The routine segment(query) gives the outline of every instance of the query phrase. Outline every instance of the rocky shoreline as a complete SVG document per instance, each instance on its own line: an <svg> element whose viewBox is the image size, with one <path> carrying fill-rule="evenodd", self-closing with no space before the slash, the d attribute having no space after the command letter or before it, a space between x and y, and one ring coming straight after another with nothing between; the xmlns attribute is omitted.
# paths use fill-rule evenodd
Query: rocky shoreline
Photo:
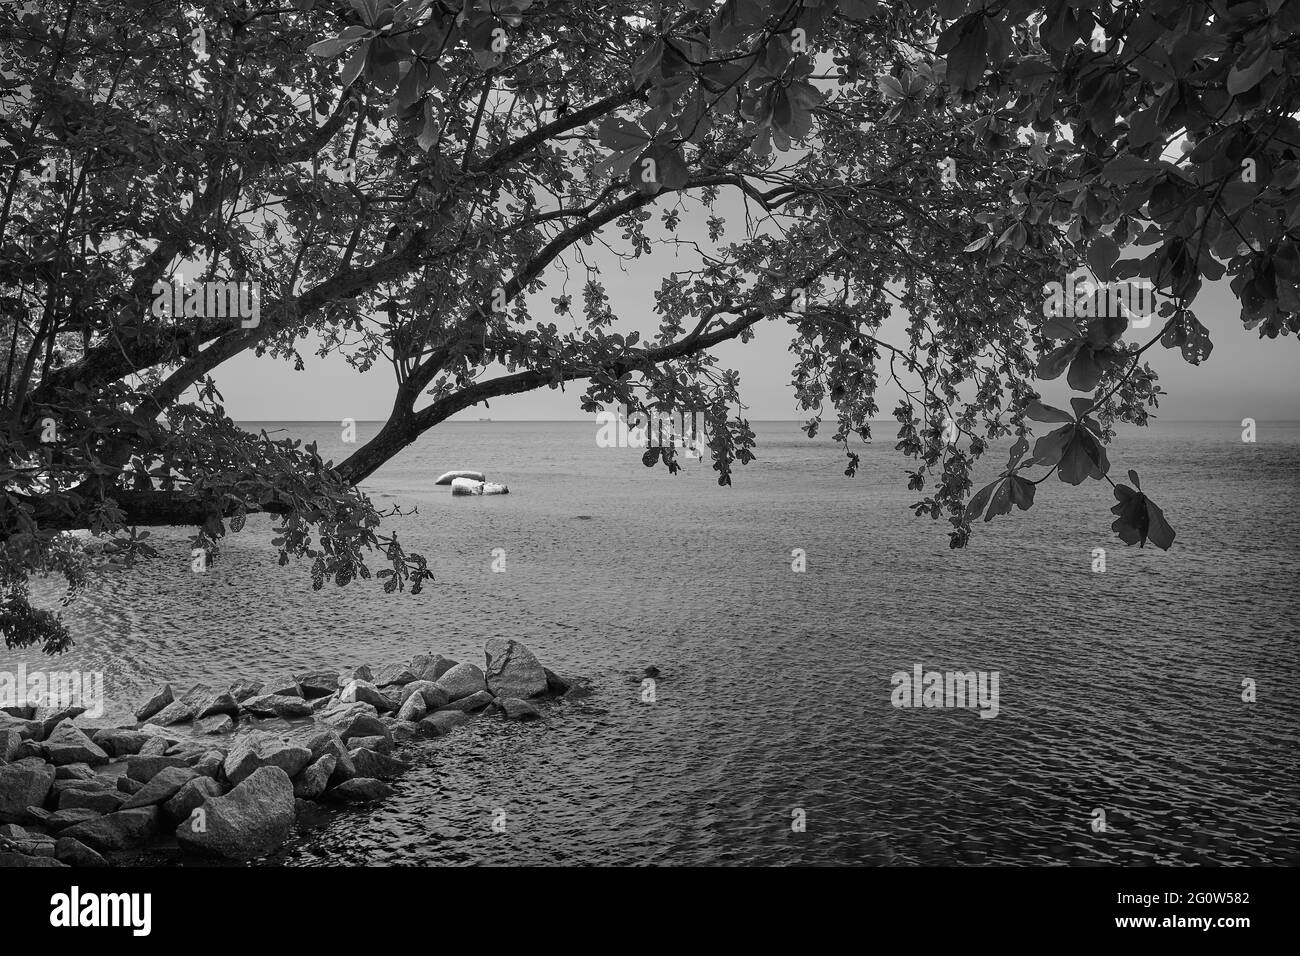
<svg viewBox="0 0 1300 956"><path fill-rule="evenodd" d="M381 800L393 793L390 783L410 767L402 753L484 714L522 722L543 717L537 705L547 698L580 696L585 689L545 668L525 646L513 640L491 639L485 644L485 667L421 653L406 663L291 675L269 682L238 681L224 690L200 683L179 697L165 684L139 706L132 725L83 730L76 722L84 708L56 710L11 707L0 710L0 866L106 866L154 849L174 847L215 860L248 861L271 853L288 839L299 816L323 805L341 806Z"/></svg>

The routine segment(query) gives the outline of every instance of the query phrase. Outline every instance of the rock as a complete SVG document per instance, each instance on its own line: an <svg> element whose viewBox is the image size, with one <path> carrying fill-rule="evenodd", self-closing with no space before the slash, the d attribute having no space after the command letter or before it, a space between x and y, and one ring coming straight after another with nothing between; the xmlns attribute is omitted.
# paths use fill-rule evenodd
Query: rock
<svg viewBox="0 0 1300 956"><path fill-rule="evenodd" d="M221 714L237 715L240 705L228 691L221 691L204 684L196 684L180 700L191 707L195 719Z"/></svg>
<svg viewBox="0 0 1300 956"><path fill-rule="evenodd" d="M164 684L159 688L135 710L134 715L138 722L145 722L160 712L175 701L174 693L170 684Z"/></svg>
<svg viewBox="0 0 1300 956"><path fill-rule="evenodd" d="M295 817L295 804L292 785L288 774L278 766L261 766L252 772L229 793L223 796L210 798L176 829L176 838L183 848L237 860L248 860L270 853L288 839Z"/></svg>
<svg viewBox="0 0 1300 956"><path fill-rule="evenodd" d="M399 686L407 684L417 679L415 674L406 663L391 663L382 666L376 671L373 683L380 688Z"/></svg>
<svg viewBox="0 0 1300 956"><path fill-rule="evenodd" d="M397 709L397 705L377 688L374 684L364 680L356 679L348 682L341 692L340 698L343 703L365 703L375 707L377 711L391 711Z"/></svg>
<svg viewBox="0 0 1300 956"><path fill-rule="evenodd" d="M259 694L275 696L300 698L304 696L301 688L296 678L291 675L282 675L271 681Z"/></svg>
<svg viewBox="0 0 1300 956"><path fill-rule="evenodd" d="M384 799L392 795L393 791L392 787L379 780L371 778L356 778L341 783L330 792L331 798L350 803L365 802Z"/></svg>
<svg viewBox="0 0 1300 956"><path fill-rule="evenodd" d="M393 779L411 768L409 763L364 747L349 750L358 778L366 778Z"/></svg>
<svg viewBox="0 0 1300 956"><path fill-rule="evenodd" d="M27 759L36 760L43 763L46 762L42 745L35 737L21 741L15 754L15 762Z"/></svg>
<svg viewBox="0 0 1300 956"><path fill-rule="evenodd" d="M0 851L0 868L67 867L65 863L53 858L37 856L29 856L25 854Z"/></svg>
<svg viewBox="0 0 1300 956"><path fill-rule="evenodd" d="M18 750L23 740L15 729L2 729L0 733L0 763L4 763L16 758Z"/></svg>
<svg viewBox="0 0 1300 956"><path fill-rule="evenodd" d="M35 710L35 706L24 705L22 706L8 706L0 707L0 717L6 715L26 720L32 719Z"/></svg>
<svg viewBox="0 0 1300 956"><path fill-rule="evenodd" d="M460 478L475 482L482 482L486 479L483 472L468 470L454 470L446 472L437 478L435 482L435 486L440 486L451 485L455 479Z"/></svg>
<svg viewBox="0 0 1300 956"><path fill-rule="evenodd" d="M126 776L120 776L117 781L117 790L129 796L137 792L147 785L140 781L134 780Z"/></svg>
<svg viewBox="0 0 1300 956"><path fill-rule="evenodd" d="M83 763L99 765L109 762L108 755L78 728L71 721L65 720L54 727L50 735L43 744L44 753L49 761L57 765L77 763Z"/></svg>
<svg viewBox="0 0 1300 956"><path fill-rule="evenodd" d="M476 481L465 478L454 478L451 483L451 493L453 497L466 496L500 495L509 493L508 487L503 484L481 481Z"/></svg>
<svg viewBox="0 0 1300 956"><path fill-rule="evenodd" d="M58 860L70 866L77 867L103 867L108 865L102 856L75 838L63 836L56 841L55 850L55 855Z"/></svg>
<svg viewBox="0 0 1300 956"><path fill-rule="evenodd" d="M575 700L585 698L591 696L592 692L590 687L584 684L574 682L563 695L563 699L568 700Z"/></svg>
<svg viewBox="0 0 1300 956"><path fill-rule="evenodd" d="M322 714L321 719L331 726L338 730L340 737L344 740L354 737L382 735L387 735L387 729L370 705L362 704L355 704L336 711L329 711Z"/></svg>
<svg viewBox="0 0 1300 956"><path fill-rule="evenodd" d="M266 732L254 731L236 739L223 765L225 776L233 784L239 784L258 770L267 767L277 767L291 778L307 766L311 759L311 752L308 748L291 744Z"/></svg>
<svg viewBox="0 0 1300 956"><path fill-rule="evenodd" d="M53 767L42 764L14 764L0 765L0 823L17 823L27 818L26 807L31 806L41 806L45 801L55 780L55 771Z"/></svg>
<svg viewBox="0 0 1300 956"><path fill-rule="evenodd" d="M399 744L419 737L421 734L418 723L410 721L395 721L389 728L392 739L395 744Z"/></svg>
<svg viewBox="0 0 1300 956"><path fill-rule="evenodd" d="M418 680L404 686L402 690L401 701L404 705L409 700L411 696L417 694L423 699L427 709L435 709L446 704L450 699L446 690L435 682L430 680Z"/></svg>
<svg viewBox="0 0 1300 956"><path fill-rule="evenodd" d="M422 694L417 692L408 696L399 709L397 714L398 720L417 722L423 718L428 712L428 707Z"/></svg>
<svg viewBox="0 0 1300 956"><path fill-rule="evenodd" d="M483 672L475 665L468 663L456 664L438 679L437 683L447 694L450 701L455 701L488 689Z"/></svg>
<svg viewBox="0 0 1300 956"><path fill-rule="evenodd" d="M192 720L195 715L193 708L182 700L177 700L168 704L145 721L146 724L155 725L162 727L174 725Z"/></svg>
<svg viewBox="0 0 1300 956"><path fill-rule="evenodd" d="M188 762L179 757L162 755L145 755L141 754L126 758L127 776L133 779L146 783L162 770L171 767L188 767Z"/></svg>
<svg viewBox="0 0 1300 956"><path fill-rule="evenodd" d="M87 808L69 808L57 810L43 821L44 825L52 832L57 832L77 824L96 819L102 814L98 811Z"/></svg>
<svg viewBox="0 0 1300 956"><path fill-rule="evenodd" d="M324 754L301 773L294 782L293 791L295 798L314 800L319 798L325 791L337 765L337 759L332 754Z"/></svg>
<svg viewBox="0 0 1300 956"><path fill-rule="evenodd" d="M453 711L473 712L484 708L493 703L494 699L492 694L487 691L483 690L451 702L438 709L440 712Z"/></svg>
<svg viewBox="0 0 1300 956"><path fill-rule="evenodd" d="M0 825L0 838L12 841L18 841L25 840L29 834L23 826L11 823Z"/></svg>
<svg viewBox="0 0 1300 956"><path fill-rule="evenodd" d="M205 776L198 776L186 782L163 806L168 818L180 822L188 819L194 809L202 805L209 799L220 796L225 792L224 788L215 780Z"/></svg>
<svg viewBox="0 0 1300 956"><path fill-rule="evenodd" d="M168 738L153 736L140 748L139 755L146 756L157 756L164 755L171 748L172 743Z"/></svg>
<svg viewBox="0 0 1300 956"><path fill-rule="evenodd" d="M113 790L85 790L69 789L59 794L58 803L59 810L72 809L89 809L101 813L112 813L119 810L127 798L126 794Z"/></svg>
<svg viewBox="0 0 1300 956"><path fill-rule="evenodd" d="M332 672L324 671L315 671L295 675L293 676L305 698L314 698L325 697L336 692L339 686L337 675Z"/></svg>
<svg viewBox="0 0 1300 956"><path fill-rule="evenodd" d="M13 835L7 838L8 848L30 856L55 857L55 839L45 833L22 831L19 827Z"/></svg>
<svg viewBox="0 0 1300 956"><path fill-rule="evenodd" d="M439 737L447 735L454 728L471 720L467 713L456 711L440 711L425 718L419 722L420 729L426 736Z"/></svg>
<svg viewBox="0 0 1300 956"><path fill-rule="evenodd" d="M214 779L220 774L225 757L223 753L213 750L204 753L197 762L192 765L196 773L202 776Z"/></svg>
<svg viewBox="0 0 1300 956"><path fill-rule="evenodd" d="M527 721L542 719L542 714L528 702L517 698L500 698L499 702L507 720Z"/></svg>
<svg viewBox="0 0 1300 956"><path fill-rule="evenodd" d="M0 730L10 730L16 732L21 740L40 740L44 733L44 723L33 719L19 718L8 715L0 715Z"/></svg>
<svg viewBox="0 0 1300 956"><path fill-rule="evenodd" d="M63 836L75 839L98 851L129 849L143 845L158 832L161 812L157 805L118 811L69 828L63 832Z"/></svg>
<svg viewBox="0 0 1300 956"><path fill-rule="evenodd" d="M495 696L522 699L544 695L548 689L547 673L535 656L519 641L491 637L485 644L486 667L484 673L487 687Z"/></svg>
<svg viewBox="0 0 1300 956"><path fill-rule="evenodd" d="M242 704L248 699L266 693L265 686L262 682L253 680L240 680L230 685L227 691L236 702Z"/></svg>
<svg viewBox="0 0 1300 956"><path fill-rule="evenodd" d="M411 661L410 668L417 681L435 681L458 663L441 655L420 654L413 657Z"/></svg>
<svg viewBox="0 0 1300 956"><path fill-rule="evenodd" d="M56 780L80 780L93 779L96 775L89 765L84 763L72 763L56 767Z"/></svg>
<svg viewBox="0 0 1300 956"><path fill-rule="evenodd" d="M346 669L340 673L338 683L340 687L344 687L353 680L373 683L373 670L367 665L361 665L349 670Z"/></svg>
<svg viewBox="0 0 1300 956"><path fill-rule="evenodd" d="M72 721L86 712L86 708L81 706L59 707L39 707L35 709L33 719L42 722L41 740L47 740L57 726L66 721Z"/></svg>
<svg viewBox="0 0 1300 956"><path fill-rule="evenodd" d="M57 794L70 789L114 791L116 787L116 777L111 777L107 775L95 774L88 778L79 778L59 780L56 772L56 779L51 789Z"/></svg>
<svg viewBox="0 0 1300 956"><path fill-rule="evenodd" d="M302 697L273 694L265 694L246 700L243 705L245 709L251 713L264 716L270 715L285 718L294 718L312 715L312 708Z"/></svg>
<svg viewBox="0 0 1300 956"><path fill-rule="evenodd" d="M547 681L547 690L549 694L557 696L564 694L573 686L571 682L563 678L556 674L548 668L543 668Z"/></svg>
<svg viewBox="0 0 1300 956"><path fill-rule="evenodd" d="M28 819L37 824L44 825L53 815L51 811L47 810L42 807L30 806L26 808Z"/></svg>
<svg viewBox="0 0 1300 956"><path fill-rule="evenodd" d="M193 729L194 733L200 735L220 735L233 733L235 726L234 722L228 714L219 714L195 720Z"/></svg>
<svg viewBox="0 0 1300 956"><path fill-rule="evenodd" d="M91 736L95 743L103 749L112 757L121 757L138 754L143 746L151 739L151 735L139 731L117 728L106 728L94 732Z"/></svg>
<svg viewBox="0 0 1300 956"><path fill-rule="evenodd" d="M380 753L391 753L393 745L390 737L382 736L372 736L370 737L350 738L347 742L348 750L354 750L360 748L368 749Z"/></svg>
<svg viewBox="0 0 1300 956"><path fill-rule="evenodd" d="M177 794L184 785L198 776L190 767L173 767L164 769L152 778L141 790L130 796L122 805L122 810L164 803Z"/></svg>

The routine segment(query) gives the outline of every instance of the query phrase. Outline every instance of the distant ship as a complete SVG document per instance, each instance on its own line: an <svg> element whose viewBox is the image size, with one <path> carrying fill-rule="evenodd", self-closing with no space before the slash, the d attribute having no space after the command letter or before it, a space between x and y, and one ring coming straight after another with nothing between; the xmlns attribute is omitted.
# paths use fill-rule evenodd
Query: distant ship
<svg viewBox="0 0 1300 956"><path fill-rule="evenodd" d="M479 418L478 421L481 422L490 422L493 420L489 417L485 417L487 418Z"/></svg>

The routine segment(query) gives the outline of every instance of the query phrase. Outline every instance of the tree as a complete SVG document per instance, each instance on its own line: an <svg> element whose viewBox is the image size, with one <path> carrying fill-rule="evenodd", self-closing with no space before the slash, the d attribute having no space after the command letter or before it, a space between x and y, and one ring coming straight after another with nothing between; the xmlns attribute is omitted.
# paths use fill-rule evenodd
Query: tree
<svg viewBox="0 0 1300 956"><path fill-rule="evenodd" d="M608 0L389 0L159 3L65 0L0 11L0 300L3 304L0 619L8 643L68 646L60 618L27 603L30 573L63 573L72 596L96 564L148 558L147 525L188 525L205 552L256 512L272 514L280 562L308 561L315 587L370 576L366 555L381 553L386 590L419 589L430 570L379 529L382 517L358 486L385 461L453 413L503 395L582 382L581 407L699 408L720 485L754 454L736 372L720 369L710 349L770 321L789 326L795 390L812 437L828 413L853 475L882 378L900 385L898 450L914 461L915 512L949 521L952 546L965 546L974 520L1028 508L1046 479L1110 481L1121 540L1169 548L1174 532L1137 484L1114 484L1106 451L1116 422L1143 424L1162 391L1143 355L1158 342L1199 363L1211 345L1192 308L1203 281L1230 277L1245 326L1272 337L1300 330L1297 1L921 0L678 0L642 5ZM392 412L377 435L340 463L324 462L313 446L242 432L226 415L211 373L247 349L298 364L306 341L365 370L386 361L397 378ZM663 264L653 327L622 333L591 249ZM971 469L993 440L1015 438L1001 478L972 494ZM560 269L582 276L582 298L551 296L556 321L535 320L532 304ZM1132 299L1115 295L1144 282L1159 296L1158 319L1144 341ZM1035 381L1067 375L1070 411L1044 404ZM907 314L907 338L890 344L877 335L894 307ZM677 234L684 214L707 218L707 235ZM720 213L743 201L743 222Z"/></svg>

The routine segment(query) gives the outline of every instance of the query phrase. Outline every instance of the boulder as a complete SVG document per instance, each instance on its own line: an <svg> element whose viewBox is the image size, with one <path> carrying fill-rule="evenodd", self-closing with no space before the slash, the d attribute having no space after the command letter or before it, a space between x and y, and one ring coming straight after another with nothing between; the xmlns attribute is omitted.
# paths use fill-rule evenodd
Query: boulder
<svg viewBox="0 0 1300 956"><path fill-rule="evenodd" d="M377 687L382 688L394 685L405 685L417 679L415 674L406 663L391 663L382 666L376 671L372 683Z"/></svg>
<svg viewBox="0 0 1300 956"><path fill-rule="evenodd" d="M409 769L411 764L388 755L365 748L357 748L349 751L358 777L363 778L393 779Z"/></svg>
<svg viewBox="0 0 1300 956"><path fill-rule="evenodd" d="M500 698L499 703L507 720L528 721L542 719L542 714L527 701L516 698Z"/></svg>
<svg viewBox="0 0 1300 956"><path fill-rule="evenodd" d="M226 755L219 751L213 750L204 753L192 766L196 773L202 776L214 779L219 776Z"/></svg>
<svg viewBox="0 0 1300 956"><path fill-rule="evenodd" d="M345 669L340 672L338 683L340 687L344 687L350 682L356 680L373 683L373 672L369 665L361 665L350 669Z"/></svg>
<svg viewBox="0 0 1300 956"><path fill-rule="evenodd" d="M58 765L62 764L83 763L99 765L109 762L109 758L105 751L97 745L68 719L55 726L43 745L45 756L52 763Z"/></svg>
<svg viewBox="0 0 1300 956"><path fill-rule="evenodd" d="M455 478L451 483L451 493L453 497L468 496L500 495L509 493L508 487L503 484L481 481L476 481L464 478Z"/></svg>
<svg viewBox="0 0 1300 956"><path fill-rule="evenodd" d="M122 810L67 828L62 835L79 841L91 848L102 852L106 850L123 850L141 846L157 834L162 813L156 805Z"/></svg>
<svg viewBox="0 0 1300 956"><path fill-rule="evenodd" d="M0 729L0 763L5 763L15 759L20 746L23 740L15 729Z"/></svg>
<svg viewBox="0 0 1300 956"><path fill-rule="evenodd" d="M372 683L358 678L347 682L340 695L340 700L344 703L363 703L371 705L378 711L391 711L397 709L397 705Z"/></svg>
<svg viewBox="0 0 1300 956"><path fill-rule="evenodd" d="M277 677L270 682L259 694L287 697L303 698L302 689L294 676L285 674Z"/></svg>
<svg viewBox="0 0 1300 956"><path fill-rule="evenodd" d="M66 721L71 721L85 713L87 708L79 706L70 706L68 707L39 707L35 709L33 719L42 722L41 740L47 740L57 726Z"/></svg>
<svg viewBox="0 0 1300 956"><path fill-rule="evenodd" d="M275 716L288 719L312 715L312 707L300 696L292 696L276 694L265 694L246 700L242 706L251 713L261 716Z"/></svg>
<svg viewBox="0 0 1300 956"><path fill-rule="evenodd" d="M126 760L127 776L132 779L147 783L159 772L169 767L188 767L188 762L181 757L161 755L140 755L130 756Z"/></svg>
<svg viewBox="0 0 1300 956"><path fill-rule="evenodd" d="M59 810L72 809L89 809L101 813L113 813L120 809L127 799L127 794L114 790L87 790L69 789L59 794L58 803Z"/></svg>
<svg viewBox="0 0 1300 956"><path fill-rule="evenodd" d="M152 736L139 750L138 755L143 756L158 756L166 754L169 749L173 746L173 742L166 737Z"/></svg>
<svg viewBox="0 0 1300 956"><path fill-rule="evenodd" d="M215 780L205 776L200 776L187 781L163 806L168 818L179 822L188 819L194 809L202 805L210 798L221 796L226 790Z"/></svg>
<svg viewBox="0 0 1300 956"><path fill-rule="evenodd" d="M156 713L148 718L144 723L162 727L171 726L192 720L195 715L193 708L182 700L177 700L168 704Z"/></svg>
<svg viewBox="0 0 1300 956"><path fill-rule="evenodd" d="M455 701L488 689L482 669L470 663L462 663L456 665L444 673L436 682L447 694L450 701Z"/></svg>
<svg viewBox="0 0 1300 956"><path fill-rule="evenodd" d="M417 692L408 696L399 709L397 715L398 721L408 721L419 722L427 713L429 708L422 694Z"/></svg>
<svg viewBox="0 0 1300 956"><path fill-rule="evenodd" d="M170 684L164 684L159 688L135 710L134 715L138 722L144 722L157 714L175 701L174 693Z"/></svg>
<svg viewBox="0 0 1300 956"><path fill-rule="evenodd" d="M235 701L241 704L250 698L266 693L265 685L261 681L249 680L240 680L230 685L228 692Z"/></svg>
<svg viewBox="0 0 1300 956"><path fill-rule="evenodd" d="M461 724L469 722L471 718L466 713L457 711L440 711L425 718L418 723L425 736L436 737L446 736L453 729Z"/></svg>
<svg viewBox="0 0 1300 956"><path fill-rule="evenodd" d="M87 808L69 808L58 810L45 818L42 822L51 832L58 832L74 825L96 819L102 814L98 811Z"/></svg>
<svg viewBox="0 0 1300 956"><path fill-rule="evenodd" d="M545 670L535 656L519 641L491 637L485 644L486 667L484 673L487 687L495 696L523 699L544 695L548 689L548 682Z"/></svg>
<svg viewBox="0 0 1300 956"><path fill-rule="evenodd" d="M67 864L51 857L37 856L31 856L20 853L0 851L0 868L65 868Z"/></svg>
<svg viewBox="0 0 1300 956"><path fill-rule="evenodd" d="M316 698L325 697L334 693L338 690L339 686L337 675L329 671L314 671L293 675L304 698Z"/></svg>
<svg viewBox="0 0 1300 956"><path fill-rule="evenodd" d="M21 740L38 740L42 738L44 731L44 722L32 719L15 717L7 715L0 715L0 731L9 730L16 732Z"/></svg>
<svg viewBox="0 0 1300 956"><path fill-rule="evenodd" d="M228 714L218 714L196 720L193 726L193 732L198 735L221 735L234 733L235 723ZM204 751L200 751L200 757Z"/></svg>
<svg viewBox="0 0 1300 956"><path fill-rule="evenodd" d="M96 774L87 763L72 763L56 766L56 780L84 780L96 778Z"/></svg>
<svg viewBox="0 0 1300 956"><path fill-rule="evenodd" d="M387 733L387 729L376 713L373 707L365 704L355 704L336 710L324 712L320 716L323 721L336 729L343 741L353 737L383 735Z"/></svg>
<svg viewBox="0 0 1300 956"><path fill-rule="evenodd" d="M91 736L93 741L112 757L122 757L138 754L143 746L152 738L149 734L139 731L120 728L106 728L95 731Z"/></svg>
<svg viewBox="0 0 1300 956"><path fill-rule="evenodd" d="M325 791L337 765L337 759L331 754L324 754L300 773L293 785L293 791L295 798L314 800L318 799Z"/></svg>
<svg viewBox="0 0 1300 956"><path fill-rule="evenodd" d="M118 791L129 796L135 793L147 785L140 781L134 780L124 775L118 778L116 787Z"/></svg>
<svg viewBox="0 0 1300 956"><path fill-rule="evenodd" d="M70 789L85 790L112 791L116 790L116 777L111 777L107 775L95 774L88 778L79 778L59 780L56 772L56 779L51 789L57 794Z"/></svg>
<svg viewBox="0 0 1300 956"><path fill-rule="evenodd" d="M447 703L450 699L446 690L432 680L421 679L407 684L402 688L401 703L405 704L411 696L417 694L422 697L427 709L435 709Z"/></svg>
<svg viewBox="0 0 1300 956"><path fill-rule="evenodd" d="M176 838L183 848L236 860L248 860L263 856L277 848L289 837L295 817L293 787L288 774L278 766L261 766L251 773L226 795L210 798L176 829Z"/></svg>
<svg viewBox="0 0 1300 956"><path fill-rule="evenodd" d="M393 722L389 729L392 739L395 744L399 744L416 738L421 735L421 731L417 722L399 720Z"/></svg>
<svg viewBox="0 0 1300 956"><path fill-rule="evenodd" d="M308 748L291 744L278 737L262 731L254 731L236 739L223 765L225 776L233 784L239 784L258 770L267 767L277 767L291 778L307 766L311 759L311 752Z"/></svg>
<svg viewBox="0 0 1300 956"><path fill-rule="evenodd" d="M9 716L27 720L32 718L36 708L29 705L23 705L21 706L8 706L0 707L0 717Z"/></svg>
<svg viewBox="0 0 1300 956"><path fill-rule="evenodd" d="M468 470L454 470L446 472L438 477L435 482L435 486L444 486L453 484L454 480L458 478L465 479L474 482L482 482L486 479L483 472Z"/></svg>
<svg viewBox="0 0 1300 956"><path fill-rule="evenodd" d="M45 801L55 780L55 769L51 766L33 763L0 764L0 823L17 823L29 818L25 808L31 806L41 806Z"/></svg>
<svg viewBox="0 0 1300 956"><path fill-rule="evenodd" d="M216 689L204 684L197 684L187 692L180 700L190 706L196 719L222 714L237 715L240 705L229 692Z"/></svg>
<svg viewBox="0 0 1300 956"><path fill-rule="evenodd" d="M439 712L450 711L475 712L493 704L494 698L490 692L483 690L462 698L454 700L440 708Z"/></svg>
<svg viewBox="0 0 1300 956"><path fill-rule="evenodd" d="M184 785L199 776L190 767L171 767L161 771L136 793L130 796L122 805L122 810L165 803L178 793Z"/></svg>
<svg viewBox="0 0 1300 956"><path fill-rule="evenodd" d="M349 803L367 802L387 798L393 793L392 787L382 781L371 778L355 778L342 783L329 792L333 799Z"/></svg>
<svg viewBox="0 0 1300 956"><path fill-rule="evenodd" d="M420 654L413 657L411 661L410 668L417 681L435 681L458 663L441 655Z"/></svg>
<svg viewBox="0 0 1300 956"><path fill-rule="evenodd" d="M561 677L547 668L543 668L547 681L547 689L549 694L556 696L562 695L566 692L573 686L571 682Z"/></svg>
<svg viewBox="0 0 1300 956"><path fill-rule="evenodd" d="M67 865L75 867L103 867L108 865L106 861L101 855L90 848L76 838L62 836L56 841L55 850L56 859Z"/></svg>

